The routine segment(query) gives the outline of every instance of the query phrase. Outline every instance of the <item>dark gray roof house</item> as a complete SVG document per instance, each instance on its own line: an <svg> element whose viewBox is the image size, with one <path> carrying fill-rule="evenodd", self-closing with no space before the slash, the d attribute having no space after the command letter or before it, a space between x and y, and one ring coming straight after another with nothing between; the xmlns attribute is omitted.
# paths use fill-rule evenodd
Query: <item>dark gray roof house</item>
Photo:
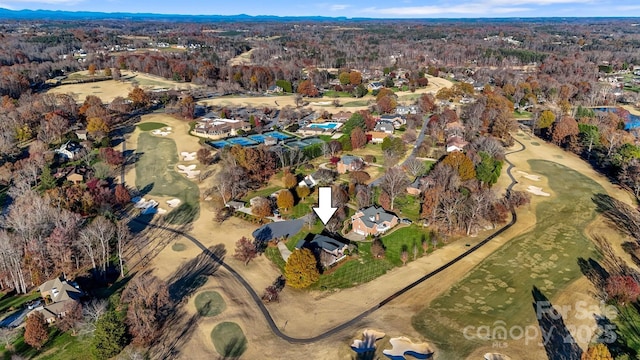
<svg viewBox="0 0 640 360"><path fill-rule="evenodd" d="M314 252L318 257L322 266L324 267L328 267L338 262L346 257L344 253L348 246L347 244L332 238L324 235L316 234L311 241L307 242L303 239L296 244L296 249L308 248Z"/></svg>
<svg viewBox="0 0 640 360"><path fill-rule="evenodd" d="M393 123L388 122L384 121L378 121L375 126L374 131L381 132L390 133L388 134L393 134L394 130L394 126Z"/></svg>

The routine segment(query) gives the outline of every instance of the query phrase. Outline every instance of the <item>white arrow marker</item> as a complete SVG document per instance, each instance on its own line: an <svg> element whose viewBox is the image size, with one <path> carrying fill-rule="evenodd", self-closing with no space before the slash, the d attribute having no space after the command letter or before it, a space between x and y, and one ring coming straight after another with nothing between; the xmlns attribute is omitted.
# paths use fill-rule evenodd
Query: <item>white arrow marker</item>
<svg viewBox="0 0 640 360"><path fill-rule="evenodd" d="M331 206L332 195L332 191L331 187L319 187L319 206L313 208L314 211L320 219L325 225L327 224L337 209Z"/></svg>

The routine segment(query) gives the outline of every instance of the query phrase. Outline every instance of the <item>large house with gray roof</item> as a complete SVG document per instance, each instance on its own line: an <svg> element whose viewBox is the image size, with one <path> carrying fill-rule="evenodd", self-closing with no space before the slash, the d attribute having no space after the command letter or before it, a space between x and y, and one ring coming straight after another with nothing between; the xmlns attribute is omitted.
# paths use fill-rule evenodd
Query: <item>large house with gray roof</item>
<svg viewBox="0 0 640 360"><path fill-rule="evenodd" d="M351 218L353 231L358 234L366 236L371 235L373 236L381 234L394 227L398 224L398 217L380 207L374 205L369 207L361 209Z"/></svg>
<svg viewBox="0 0 640 360"><path fill-rule="evenodd" d="M346 258L345 252L348 248L348 245L340 241L324 235L316 234L311 241L308 242L303 239L298 242L295 249L307 248L314 252L320 263L325 269Z"/></svg>
<svg viewBox="0 0 640 360"><path fill-rule="evenodd" d="M79 302L83 294L83 293L75 283L56 278L46 282L39 286L40 295L45 300L45 305L37 307L33 311L37 311L43 314L45 321L50 324L54 322L59 318L64 317L69 304L72 302Z"/></svg>

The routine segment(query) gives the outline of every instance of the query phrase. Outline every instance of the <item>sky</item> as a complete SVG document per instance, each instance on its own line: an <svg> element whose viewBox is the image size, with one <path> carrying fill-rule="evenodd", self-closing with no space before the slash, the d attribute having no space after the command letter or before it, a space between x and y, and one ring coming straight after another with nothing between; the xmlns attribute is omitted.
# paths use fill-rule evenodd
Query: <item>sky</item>
<svg viewBox="0 0 640 360"><path fill-rule="evenodd" d="M27 0L0 0L0 7L16 10L25 9L114 12L137 12L171 14L214 15L229 15L246 14L251 15L357 17L382 18L471 18L494 17L640 17L640 2L636 0L454 0L337 0L333 2L317 1L273 0L135 0L43 0L39 1Z"/></svg>

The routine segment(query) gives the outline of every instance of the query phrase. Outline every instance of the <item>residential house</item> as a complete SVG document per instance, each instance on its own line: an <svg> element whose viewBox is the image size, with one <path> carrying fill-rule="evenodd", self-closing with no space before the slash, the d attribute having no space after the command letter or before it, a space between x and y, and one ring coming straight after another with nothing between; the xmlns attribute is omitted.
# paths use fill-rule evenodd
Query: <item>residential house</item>
<svg viewBox="0 0 640 360"><path fill-rule="evenodd" d="M75 133L78 139L81 140L87 140L87 130L85 129L78 129L80 130L76 130Z"/></svg>
<svg viewBox="0 0 640 360"><path fill-rule="evenodd" d="M283 92L283 88L279 86L275 85L271 85L266 91L266 94L274 94L281 93Z"/></svg>
<svg viewBox="0 0 640 360"><path fill-rule="evenodd" d="M228 207L235 211L236 211L244 207L245 207L245 203L242 201L232 200L226 203L226 207Z"/></svg>
<svg viewBox="0 0 640 360"><path fill-rule="evenodd" d="M332 115L332 121L343 122L345 122L350 119L353 114L352 112L348 111L340 111L337 113Z"/></svg>
<svg viewBox="0 0 640 360"><path fill-rule="evenodd" d="M375 126L374 129L375 132L382 132L388 134L393 134L394 132L394 127L393 123L385 121L378 121Z"/></svg>
<svg viewBox="0 0 640 360"><path fill-rule="evenodd" d="M380 207L374 205L360 210L354 215L351 218L353 230L357 234L366 236L371 235L373 236L381 234L392 228L398 224L398 217Z"/></svg>
<svg viewBox="0 0 640 360"><path fill-rule="evenodd" d="M372 131L367 133L368 141L371 143L382 143L385 138L390 136L390 134L385 132L376 131Z"/></svg>
<svg viewBox="0 0 640 360"><path fill-rule="evenodd" d="M390 115L382 115L378 121L379 122L388 122L392 124L397 129L406 124L406 117L403 115L394 114Z"/></svg>
<svg viewBox="0 0 640 360"><path fill-rule="evenodd" d="M396 107L396 114L400 115L417 114L418 110L418 106L414 105L410 105L404 106L400 105Z"/></svg>
<svg viewBox="0 0 640 360"><path fill-rule="evenodd" d="M206 117L197 121L192 133L193 135L211 138L214 139L218 139L237 135L239 130L247 131L251 129L251 127L249 123L242 120L215 118L206 118Z"/></svg>
<svg viewBox="0 0 640 360"><path fill-rule="evenodd" d="M360 157L349 155L343 155L337 165L337 169L338 173L342 174L346 173L350 171L356 171L361 170L364 166L364 161Z"/></svg>
<svg viewBox="0 0 640 360"><path fill-rule="evenodd" d="M84 182L84 174L80 174L80 173L74 170L66 176L66 180L76 185Z"/></svg>
<svg viewBox="0 0 640 360"><path fill-rule="evenodd" d="M446 150L448 153L456 151L463 151L464 147L469 143L462 138L462 137L455 135L451 136L447 139Z"/></svg>
<svg viewBox="0 0 640 360"><path fill-rule="evenodd" d="M427 185L428 179L427 177L423 176L418 176L412 183L408 185L406 189L407 193L411 195L416 196L420 195L421 192L423 188Z"/></svg>
<svg viewBox="0 0 640 360"><path fill-rule="evenodd" d="M345 252L348 248L348 245L340 241L324 235L316 234L310 242L307 242L303 239L298 242L295 249L309 248L314 253L319 260L320 264L325 268L327 268L346 258Z"/></svg>
<svg viewBox="0 0 640 360"><path fill-rule="evenodd" d="M78 156L82 150L82 146L76 142L69 141L59 147L54 151L62 157L67 160L72 160Z"/></svg>
<svg viewBox="0 0 640 360"><path fill-rule="evenodd" d="M50 324L56 321L56 319L64 317L66 309L70 302L78 302L83 295L83 293L80 289L77 284L56 278L48 281L39 286L39 290L42 298L45 300L45 304L34 309L33 311L37 311L43 314L46 322Z"/></svg>
<svg viewBox="0 0 640 360"><path fill-rule="evenodd" d="M372 82L367 85L367 90L370 91L374 91L382 89L384 87L382 83L378 82Z"/></svg>
<svg viewBox="0 0 640 360"><path fill-rule="evenodd" d="M299 187L307 187L311 188L317 185L317 182L315 178L314 180L313 174L311 174L305 176L302 181L301 180L298 184Z"/></svg>

